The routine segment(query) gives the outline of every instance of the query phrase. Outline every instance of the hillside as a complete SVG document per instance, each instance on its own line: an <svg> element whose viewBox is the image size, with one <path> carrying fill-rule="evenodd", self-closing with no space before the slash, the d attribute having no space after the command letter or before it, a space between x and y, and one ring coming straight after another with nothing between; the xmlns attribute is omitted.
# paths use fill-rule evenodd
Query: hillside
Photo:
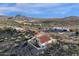
<svg viewBox="0 0 79 59"><path fill-rule="evenodd" d="M39 18L41 19L35 18L31 18L23 16L0 16L0 57L2 54L2 56L6 55L4 56L72 56L79 55L79 30L78 32L79 26L79 21L78 17L75 16L62 18L53 18L45 19ZM43 51L39 51L32 46L28 44L30 43L26 42L33 37L34 37L35 33L34 29L35 31L36 29L36 33L38 31L42 31L38 29L41 27L42 28L46 27L47 28L51 27L51 28L55 27L56 26L58 27L59 26L71 28L76 30L75 31L65 32L63 34L58 32L49 32L49 33L51 36L52 37L57 40L56 44L53 45L52 43L51 48L49 48ZM42 24L41 26L33 25L35 24Z"/></svg>
<svg viewBox="0 0 79 59"><path fill-rule="evenodd" d="M15 29L9 28L5 28L7 29L0 29L0 56L77 56L78 55L79 57L79 38L77 42L75 38L73 41L73 44L72 42L69 38L68 41L70 40L70 42L65 41L67 40L63 41L60 41L66 38L62 38L62 39L58 36L57 36L55 37L60 39L61 40L57 40L56 44L50 46L52 46L52 47L47 49L43 51L39 51L32 46L28 44L27 40L31 39L35 34L35 32L33 31L28 30L27 32L27 30L23 32L21 31L19 31ZM58 33L56 34L58 35ZM54 38L54 35L53 36ZM76 42L78 43L75 43Z"/></svg>

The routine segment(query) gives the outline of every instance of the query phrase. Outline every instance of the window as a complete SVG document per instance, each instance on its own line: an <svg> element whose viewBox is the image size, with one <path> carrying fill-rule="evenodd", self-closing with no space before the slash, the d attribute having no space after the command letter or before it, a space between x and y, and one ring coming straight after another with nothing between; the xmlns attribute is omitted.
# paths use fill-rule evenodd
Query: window
<svg viewBox="0 0 79 59"><path fill-rule="evenodd" d="M41 48L45 48L45 46L43 44Z"/></svg>
<svg viewBox="0 0 79 59"><path fill-rule="evenodd" d="M39 44L37 39L33 39L31 43L35 46L39 48L40 48Z"/></svg>

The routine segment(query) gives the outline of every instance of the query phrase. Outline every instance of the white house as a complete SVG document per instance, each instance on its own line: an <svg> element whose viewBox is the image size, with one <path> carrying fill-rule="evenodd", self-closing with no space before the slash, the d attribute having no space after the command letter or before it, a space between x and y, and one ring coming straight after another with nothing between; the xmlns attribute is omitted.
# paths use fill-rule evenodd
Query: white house
<svg viewBox="0 0 79 59"><path fill-rule="evenodd" d="M29 43L34 47L39 50L42 49L44 49L51 46L51 44L52 44L56 43L56 39L53 39L48 33L40 32L41 33L37 33L32 39L28 40L28 44Z"/></svg>
<svg viewBox="0 0 79 59"><path fill-rule="evenodd" d="M53 27L54 30L66 31L70 31L69 28L61 27Z"/></svg>

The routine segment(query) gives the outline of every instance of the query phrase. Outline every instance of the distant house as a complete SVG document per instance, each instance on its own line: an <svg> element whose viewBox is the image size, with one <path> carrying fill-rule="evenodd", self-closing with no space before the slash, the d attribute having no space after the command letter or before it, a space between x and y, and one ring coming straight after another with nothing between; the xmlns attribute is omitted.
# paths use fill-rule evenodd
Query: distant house
<svg viewBox="0 0 79 59"><path fill-rule="evenodd" d="M50 28L44 31L53 32L69 32L71 30L69 28L61 27L52 27L54 28Z"/></svg>
<svg viewBox="0 0 79 59"><path fill-rule="evenodd" d="M71 30L69 28L61 27L54 27L53 30L56 31L63 32L67 32Z"/></svg>
<svg viewBox="0 0 79 59"><path fill-rule="evenodd" d="M54 39L47 33L42 32L38 33L31 39L27 41L34 47L39 50L42 49L44 49L50 46L51 44L56 42L56 39Z"/></svg>

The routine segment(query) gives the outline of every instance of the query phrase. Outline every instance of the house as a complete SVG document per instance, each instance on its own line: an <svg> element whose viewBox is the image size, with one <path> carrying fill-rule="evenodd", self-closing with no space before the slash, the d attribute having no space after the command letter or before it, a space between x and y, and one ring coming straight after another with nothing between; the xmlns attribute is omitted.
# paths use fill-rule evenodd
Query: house
<svg viewBox="0 0 79 59"><path fill-rule="evenodd" d="M55 27L51 28L47 29L49 30L45 30L45 31L50 32L69 32L71 30L69 28L61 27Z"/></svg>
<svg viewBox="0 0 79 59"><path fill-rule="evenodd" d="M51 44L56 43L56 39L54 39L47 33L41 32L40 32L36 33L36 34L32 39L28 40L29 45L30 44L37 49L38 49L38 50L47 48L51 46Z"/></svg>
<svg viewBox="0 0 79 59"><path fill-rule="evenodd" d="M55 31L62 32L69 32L71 30L69 28L61 27L53 27L54 32Z"/></svg>

